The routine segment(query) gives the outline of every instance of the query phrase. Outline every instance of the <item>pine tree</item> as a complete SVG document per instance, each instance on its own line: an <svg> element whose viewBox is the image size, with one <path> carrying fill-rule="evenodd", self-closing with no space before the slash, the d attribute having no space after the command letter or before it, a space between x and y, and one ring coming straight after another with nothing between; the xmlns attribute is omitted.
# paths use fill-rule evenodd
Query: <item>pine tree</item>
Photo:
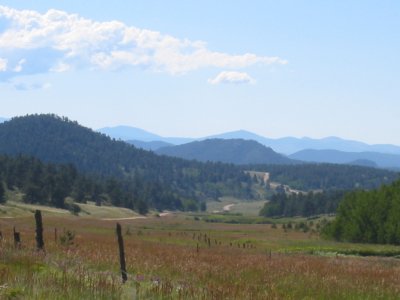
<svg viewBox="0 0 400 300"><path fill-rule="evenodd" d="M0 203L4 203L6 202L5 193L4 185L2 180L0 177Z"/></svg>

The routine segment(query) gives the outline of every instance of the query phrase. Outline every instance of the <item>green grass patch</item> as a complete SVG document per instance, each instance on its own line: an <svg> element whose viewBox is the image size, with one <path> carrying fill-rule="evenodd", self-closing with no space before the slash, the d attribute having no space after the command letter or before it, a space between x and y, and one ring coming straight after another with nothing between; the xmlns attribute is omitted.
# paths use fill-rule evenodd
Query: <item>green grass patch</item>
<svg viewBox="0 0 400 300"><path fill-rule="evenodd" d="M337 244L337 245L333 247L315 246L303 245L305 246L297 246L289 247L278 250L278 252L283 253L300 253L313 255L324 256L335 256L339 255L346 256L355 256L366 257L370 256L383 257L389 257L400 258L400 248L393 246L393 248L387 247L380 245L376 245L375 247L368 245L359 246L357 245L347 246L350 248L343 248L341 244Z"/></svg>

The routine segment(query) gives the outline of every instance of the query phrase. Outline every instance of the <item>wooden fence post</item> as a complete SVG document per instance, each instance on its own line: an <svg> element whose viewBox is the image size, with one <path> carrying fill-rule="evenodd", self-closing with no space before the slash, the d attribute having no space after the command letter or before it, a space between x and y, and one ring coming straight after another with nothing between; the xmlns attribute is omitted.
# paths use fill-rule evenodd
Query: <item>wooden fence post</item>
<svg viewBox="0 0 400 300"><path fill-rule="evenodd" d="M125 283L127 280L127 276L125 259L124 246L122 234L121 229L121 225L118 223L117 222L116 229L116 234L117 234L119 250L120 264L122 278L122 282Z"/></svg>
<svg viewBox="0 0 400 300"><path fill-rule="evenodd" d="M17 232L15 226L13 228L14 240L14 244L15 248L19 248L21 247L21 243L20 232Z"/></svg>
<svg viewBox="0 0 400 300"><path fill-rule="evenodd" d="M36 210L35 214L36 228L36 240L37 250L44 250L43 231L43 227L41 211L40 210Z"/></svg>

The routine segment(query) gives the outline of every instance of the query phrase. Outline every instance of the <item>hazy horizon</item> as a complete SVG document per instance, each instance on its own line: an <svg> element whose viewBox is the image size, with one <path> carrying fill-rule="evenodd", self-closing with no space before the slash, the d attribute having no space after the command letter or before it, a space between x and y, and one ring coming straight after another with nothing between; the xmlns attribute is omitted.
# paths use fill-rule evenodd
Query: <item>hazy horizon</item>
<svg viewBox="0 0 400 300"><path fill-rule="evenodd" d="M196 139L207 138L227 133L244 131L253 134L263 137L268 138L275 139L286 138L309 139L320 140L322 139L337 138L345 140L360 142L370 145L386 144L391 145L400 146L400 144L382 143L369 143L369 142L357 139L350 139L344 138L340 136L333 136L335 135L327 136L316 137L310 136L291 136L287 135L283 136L269 136L245 129L240 128L238 129L234 129L221 132L212 132L206 135L190 136L164 135L157 132L151 131L145 128L141 128L134 125L120 124L115 125L111 126L103 126L96 128L86 125L82 123L78 120L70 118L64 115L57 115L61 117L66 117L72 121L77 121L81 125L91 129L95 131L98 131L105 128L126 127L133 128L145 131L152 134L158 135L164 138L185 138L192 139L190 138ZM17 116L7 117L0 116L0 122L2 118L9 120L14 117L21 117L23 116L15 115ZM54 114L50 112L48 113L42 113L45 114Z"/></svg>

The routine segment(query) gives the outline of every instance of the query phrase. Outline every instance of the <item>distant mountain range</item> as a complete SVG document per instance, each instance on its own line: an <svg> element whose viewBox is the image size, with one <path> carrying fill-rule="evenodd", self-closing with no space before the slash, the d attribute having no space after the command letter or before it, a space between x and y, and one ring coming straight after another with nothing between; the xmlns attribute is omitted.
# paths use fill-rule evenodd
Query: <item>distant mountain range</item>
<svg viewBox="0 0 400 300"><path fill-rule="evenodd" d="M197 139L176 137L164 137L139 128L127 126L119 126L115 127L105 127L97 131L116 139L123 140L141 149L154 151L161 154L202 161L218 161L239 164L281 164L293 163L293 160L309 162L348 164L373 167L400 169L400 146L382 144L374 145L369 145L365 143L333 137L329 137L321 139L301 138L288 137L276 139L267 138L244 130L234 131ZM10 120L8 118L0 117L0 123ZM285 153L288 157L283 156L277 153Z"/></svg>
<svg viewBox="0 0 400 300"><path fill-rule="evenodd" d="M173 144L162 141L152 141L146 142L148 141L132 140L127 140L126 142L133 145L137 148L141 148L141 149L154 151L158 149L167 147L176 146Z"/></svg>
<svg viewBox="0 0 400 300"><path fill-rule="evenodd" d="M147 142L160 141L175 145L187 143L196 140L191 138L169 137L163 137L153 133L144 130L139 128L127 126L117 126L115 127L106 127L96 130L99 132L107 135L112 138L119 140L128 141L140 141Z"/></svg>
<svg viewBox="0 0 400 300"><path fill-rule="evenodd" d="M240 139L208 139L201 141L196 141L186 144L161 148L155 151L156 153L170 156L193 160L194 159L200 161L209 161L238 164L240 165L251 164L293 164L297 162L282 155L277 153L270 148L263 145L255 141Z"/></svg>
<svg viewBox="0 0 400 300"><path fill-rule="evenodd" d="M250 132L241 130L242 131L237 131L220 134L212 137L219 138L242 138L255 140L265 145L270 147L276 151L284 154L289 155L302 150L309 149L324 150L329 149L347 152L375 152L395 154L400 154L400 147L395 145L381 144L371 145L361 142L351 140L347 140L337 137L328 137L320 139L314 139L306 137L301 138L289 137L274 139L263 137Z"/></svg>
<svg viewBox="0 0 400 300"><path fill-rule="evenodd" d="M347 140L336 137L328 137L320 139L287 137L274 139L261 136L245 130L234 131L200 138L195 138L163 137L137 128L126 126L120 126L116 127L108 127L97 130L114 138L125 140L154 141L161 141L177 145L191 142L196 140L199 141L207 139L238 139L253 140L258 142L263 145L271 148L275 151L286 155L290 155L300 151L308 149L321 150L336 150L346 152L375 152L391 154L400 154L400 146L385 144L370 145L365 143L351 140Z"/></svg>
<svg viewBox="0 0 400 300"><path fill-rule="evenodd" d="M2 123L10 119L7 118L1 117L0 117L0 123Z"/></svg>
<svg viewBox="0 0 400 300"><path fill-rule="evenodd" d="M335 150L319 150L310 149L297 152L289 156L290 158L308 162L330 163L347 164L353 164L367 166L372 166L384 168L400 168L400 155L395 154L391 154L372 152L346 152Z"/></svg>

